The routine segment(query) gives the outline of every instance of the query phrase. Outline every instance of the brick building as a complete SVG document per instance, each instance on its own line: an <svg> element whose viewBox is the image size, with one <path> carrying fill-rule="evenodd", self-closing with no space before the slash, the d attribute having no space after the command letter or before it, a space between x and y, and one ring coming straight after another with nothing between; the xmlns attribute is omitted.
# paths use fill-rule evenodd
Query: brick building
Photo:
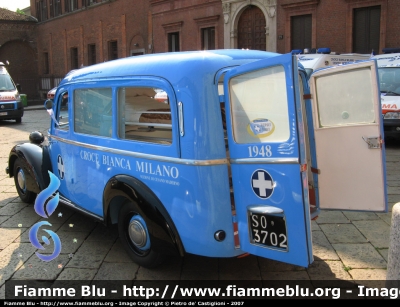
<svg viewBox="0 0 400 307"><path fill-rule="evenodd" d="M291 49L330 47L333 52L348 53L352 52L361 53L381 52L384 47L400 47L399 23L400 19L400 4L398 0L280 0L277 9L278 20L277 31L277 51L281 53L290 52Z"/></svg>
<svg viewBox="0 0 400 307"><path fill-rule="evenodd" d="M378 53L385 47L400 47L399 26L400 7L399 0L190 0L60 0L31 0L31 14L39 20L28 32L29 39L27 44L33 51L36 70L39 77L37 84L42 98L69 70L117 58L152 53L194 50L244 48L286 53L294 49L330 47L332 51L341 52ZM22 58L19 50L14 48L14 56ZM3 45L0 49L0 56L3 51Z"/></svg>
<svg viewBox="0 0 400 307"><path fill-rule="evenodd" d="M36 39L36 26L37 20L30 16L23 15L4 9L0 8L0 62L4 63L9 62L8 70L15 82L21 84L22 92L28 95L28 97L34 98L38 96L37 79L38 81L37 60L37 51L35 43Z"/></svg>
<svg viewBox="0 0 400 307"><path fill-rule="evenodd" d="M149 40L148 35L148 16L149 8L148 1L110 0L31 0L31 13L38 18L37 32L38 70L40 77L40 90L43 97L47 91L58 84L68 71L97 63L124 57L146 53Z"/></svg>
<svg viewBox="0 0 400 307"><path fill-rule="evenodd" d="M152 30L154 41L154 48L155 52L183 50L197 50L216 49L245 48L263 50L276 51L276 8L277 0L250 1L242 0L207 0L184 1L150 0Z"/></svg>

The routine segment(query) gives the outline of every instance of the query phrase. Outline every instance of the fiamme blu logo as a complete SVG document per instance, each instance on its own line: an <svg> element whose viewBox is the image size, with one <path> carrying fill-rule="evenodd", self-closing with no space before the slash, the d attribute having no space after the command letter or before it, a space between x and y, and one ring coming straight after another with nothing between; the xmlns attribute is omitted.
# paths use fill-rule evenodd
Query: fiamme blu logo
<svg viewBox="0 0 400 307"><path fill-rule="evenodd" d="M57 191L60 185L60 181L52 172L48 171L50 178L50 182L49 186L38 194L35 201L34 205L34 209L36 213L44 218L49 218L56 209L58 205L59 201L59 194ZM52 254L43 254L36 252L38 258L44 261L48 262L58 257L61 251L61 242L57 234L51 230L42 229L51 236L50 237L54 243L54 250ZM40 221L32 226L29 232L29 238L32 245L37 248L41 250L47 249L42 245L37 237L39 230L42 226L53 226L47 221ZM41 238L45 245L49 246L51 242L44 234Z"/></svg>

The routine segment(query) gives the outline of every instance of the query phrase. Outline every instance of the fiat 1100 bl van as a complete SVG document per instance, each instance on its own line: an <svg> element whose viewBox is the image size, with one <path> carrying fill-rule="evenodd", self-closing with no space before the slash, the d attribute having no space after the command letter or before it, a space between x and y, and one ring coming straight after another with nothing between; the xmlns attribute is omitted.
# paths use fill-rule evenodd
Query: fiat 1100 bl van
<svg viewBox="0 0 400 307"><path fill-rule="evenodd" d="M33 131L29 142L17 145L10 152L7 171L15 180L17 190L22 201L30 202L49 185L52 173L59 181L59 202L106 224L117 224L121 242L135 262L146 267L154 267L168 254L184 255L188 253L211 257L233 257L251 254L305 267L313 262L311 221L317 217L321 209L387 212L384 150L376 64L373 60L324 69L313 74L309 79L294 55L246 50L215 50L145 55L120 59L83 68L68 75L58 86L54 100L47 100L45 105L51 115L51 124L46 136ZM68 92L68 103L62 104L62 98Z"/></svg>

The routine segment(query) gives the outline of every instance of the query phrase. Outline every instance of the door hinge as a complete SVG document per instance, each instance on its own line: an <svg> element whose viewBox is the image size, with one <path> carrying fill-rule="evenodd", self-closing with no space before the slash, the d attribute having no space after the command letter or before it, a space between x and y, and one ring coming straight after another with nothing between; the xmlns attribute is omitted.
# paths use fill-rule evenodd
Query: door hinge
<svg viewBox="0 0 400 307"><path fill-rule="evenodd" d="M320 174L320 169L315 168L313 167L310 168L312 173L316 174Z"/></svg>

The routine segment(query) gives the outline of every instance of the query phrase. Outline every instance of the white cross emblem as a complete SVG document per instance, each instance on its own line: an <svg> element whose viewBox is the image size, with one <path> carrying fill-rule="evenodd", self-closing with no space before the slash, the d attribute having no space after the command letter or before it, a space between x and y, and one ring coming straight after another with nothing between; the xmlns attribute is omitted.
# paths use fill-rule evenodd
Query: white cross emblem
<svg viewBox="0 0 400 307"><path fill-rule="evenodd" d="M253 190L257 195L258 196L262 198L267 198L272 194L273 190L273 184L271 176L265 171L261 170L257 170L252 176L252 186Z"/></svg>
<svg viewBox="0 0 400 307"><path fill-rule="evenodd" d="M64 166L62 158L59 154L58 157L58 162L57 160L58 166L58 172L60 179L63 179L64 177Z"/></svg>

